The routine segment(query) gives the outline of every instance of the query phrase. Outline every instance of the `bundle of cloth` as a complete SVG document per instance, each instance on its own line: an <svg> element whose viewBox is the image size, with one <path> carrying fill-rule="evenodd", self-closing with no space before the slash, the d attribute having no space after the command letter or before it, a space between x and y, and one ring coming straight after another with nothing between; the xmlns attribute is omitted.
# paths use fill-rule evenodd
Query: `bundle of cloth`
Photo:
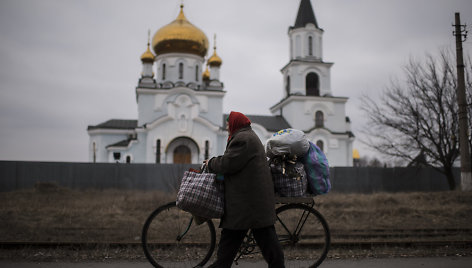
<svg viewBox="0 0 472 268"><path fill-rule="evenodd" d="M284 129L275 133L266 143L266 154L269 160L269 165L271 169L275 190L279 195L287 197L298 197L308 195L318 195L327 193L331 188L331 184L329 178L329 165L326 157L321 149L307 139L303 131L295 129Z"/></svg>

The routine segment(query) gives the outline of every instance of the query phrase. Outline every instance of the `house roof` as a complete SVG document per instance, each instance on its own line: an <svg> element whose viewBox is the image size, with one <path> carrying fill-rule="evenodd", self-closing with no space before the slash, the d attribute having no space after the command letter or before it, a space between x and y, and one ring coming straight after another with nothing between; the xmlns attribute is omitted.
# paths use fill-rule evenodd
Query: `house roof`
<svg viewBox="0 0 472 268"><path fill-rule="evenodd" d="M138 121L136 120L132 120L114 119L110 119L110 120L94 126L88 126L88 130L99 129L133 129L137 128Z"/></svg>
<svg viewBox="0 0 472 268"><path fill-rule="evenodd" d="M126 147L124 148L128 147L128 146L132 140L133 139L125 139L127 140L123 140L113 144L111 144L107 146L106 147L106 148L113 147Z"/></svg>
<svg viewBox="0 0 472 268"><path fill-rule="evenodd" d="M262 126L268 130L266 131L278 131L282 129L291 128L290 124L281 116L275 116L255 115L245 115L250 119L251 123L253 123L258 124ZM230 115L228 114L224 114L223 117L223 125L227 124L226 123L226 118Z"/></svg>
<svg viewBox="0 0 472 268"><path fill-rule="evenodd" d="M281 116L276 116L254 115L246 115L251 121L253 123L261 125L269 131L277 131L282 129L291 128L290 124ZM97 125L93 126L88 126L88 130L99 129L120 129L131 130L137 128L137 120L128 120L116 119L112 119ZM225 125L226 119L230 114L223 114L223 125ZM113 144L113 146L117 146L117 144ZM125 142L126 141L120 141Z"/></svg>
<svg viewBox="0 0 472 268"><path fill-rule="evenodd" d="M251 122L259 124L266 128L269 131L278 131L282 129L291 128L290 124L281 116L271 116L251 115L247 115Z"/></svg>

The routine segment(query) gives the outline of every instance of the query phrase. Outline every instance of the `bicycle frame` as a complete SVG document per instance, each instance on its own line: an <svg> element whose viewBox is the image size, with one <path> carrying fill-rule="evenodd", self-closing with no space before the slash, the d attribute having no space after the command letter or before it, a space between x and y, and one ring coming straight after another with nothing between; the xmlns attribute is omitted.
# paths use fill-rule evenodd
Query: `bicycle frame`
<svg viewBox="0 0 472 268"><path fill-rule="evenodd" d="M191 217L189 223L187 227L183 233L177 236L176 240L180 242L182 239L187 233L190 229L193 222L193 217Z"/></svg>
<svg viewBox="0 0 472 268"><path fill-rule="evenodd" d="M238 261L242 256L247 255L260 253L260 251L256 251L257 245L251 230L249 230L244 239L238 251L238 255L234 260L234 264L238 265ZM296 228L292 234L290 231L281 219L276 215L276 219L284 228L290 235L289 239L284 240L279 238L279 242L283 243L287 242L291 244L295 244L299 241L299 237L300 233L308 218L309 214L307 211L304 211L299 220ZM315 204L314 200L311 198L296 198L298 199L290 198L278 197L276 201L277 204L290 204L294 203L303 204L308 207L313 208Z"/></svg>
<svg viewBox="0 0 472 268"><path fill-rule="evenodd" d="M298 242L300 233L308 218L309 214L307 211L304 211L299 220L297 226L293 232L292 234L283 221L282 222L278 216L277 219L284 228L290 235L290 236L287 241L288 241L292 244L294 244ZM279 240L281 243L285 242L285 240ZM313 208L314 204L314 203L309 207Z"/></svg>

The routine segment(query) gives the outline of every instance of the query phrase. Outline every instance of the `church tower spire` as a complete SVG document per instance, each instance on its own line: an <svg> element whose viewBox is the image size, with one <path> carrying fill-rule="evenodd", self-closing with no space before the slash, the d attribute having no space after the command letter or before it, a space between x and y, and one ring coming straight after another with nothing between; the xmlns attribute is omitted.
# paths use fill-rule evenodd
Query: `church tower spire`
<svg viewBox="0 0 472 268"><path fill-rule="evenodd" d="M147 49L141 56L140 60L141 59L143 66L141 77L138 83L138 87L147 88L156 88L156 82L153 77L154 77L154 74L152 70L153 65L155 58L154 54L151 52L150 47L150 30L148 32L148 36Z"/></svg>
<svg viewBox="0 0 472 268"><path fill-rule="evenodd" d="M294 26L289 27L290 47L290 59L305 59L322 61L322 36L324 31L318 25L310 0L301 0Z"/></svg>
<svg viewBox="0 0 472 268"><path fill-rule="evenodd" d="M210 80L218 80L219 82L219 74L220 66L222 65L222 61L220 57L217 55L216 50L216 33L214 36L214 43L213 52L212 56L208 59L208 64L210 67Z"/></svg>
<svg viewBox="0 0 472 268"><path fill-rule="evenodd" d="M330 81L330 69L334 63L324 62L322 58L322 37L324 30L320 28L316 19L310 0L300 0L300 4L294 26L290 26L288 32L290 47L290 61L281 69L284 79L284 99L278 104L271 108L271 113L281 113L288 110L291 105L298 103L299 107L313 107L306 111L301 112L311 114L304 124L297 124L300 114L294 113L290 115L286 112L283 113L289 123L295 128L306 129L310 129L310 119L314 120L316 111L311 102L316 102L318 105L327 101L327 98L332 96ZM329 109L325 109L324 116L333 112ZM331 104L322 104L326 107L331 107Z"/></svg>
<svg viewBox="0 0 472 268"><path fill-rule="evenodd" d="M301 0L296 20L294 25L293 28L297 28L304 27L309 23L311 23L317 28L319 28L316 20L310 0Z"/></svg>
<svg viewBox="0 0 472 268"><path fill-rule="evenodd" d="M285 96L295 95L316 96L328 96L332 95L330 85L330 69L333 63L327 63L323 61L322 52L322 36L324 32L318 25L310 0L301 0L294 26L290 26L288 31L290 46L290 62L281 70L284 75L285 87Z"/></svg>

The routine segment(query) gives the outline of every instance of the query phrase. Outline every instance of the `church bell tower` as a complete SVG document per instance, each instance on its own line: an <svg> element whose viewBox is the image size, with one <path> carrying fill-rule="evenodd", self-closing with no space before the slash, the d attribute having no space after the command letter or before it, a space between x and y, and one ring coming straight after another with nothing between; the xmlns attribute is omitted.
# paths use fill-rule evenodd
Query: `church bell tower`
<svg viewBox="0 0 472 268"><path fill-rule="evenodd" d="M303 130L308 139L319 146L330 159L331 164L352 166L352 144L354 137L351 131L349 119L346 115L345 106L348 98L333 96L331 88L331 75L330 71L333 63L325 62L323 58L323 37L324 31L318 24L310 0L301 0L294 25L288 28L289 45L289 61L281 70L284 82L282 100L270 108L272 114L283 116L292 128Z"/></svg>
<svg viewBox="0 0 472 268"><path fill-rule="evenodd" d="M294 95L317 96L327 96L331 95L330 82L330 70L332 63L323 62L322 47L323 30L319 27L316 19L313 10L310 0L302 0L300 4L298 12L294 26L289 27L288 31L290 46L290 62L281 70L284 76L285 88L285 96Z"/></svg>

